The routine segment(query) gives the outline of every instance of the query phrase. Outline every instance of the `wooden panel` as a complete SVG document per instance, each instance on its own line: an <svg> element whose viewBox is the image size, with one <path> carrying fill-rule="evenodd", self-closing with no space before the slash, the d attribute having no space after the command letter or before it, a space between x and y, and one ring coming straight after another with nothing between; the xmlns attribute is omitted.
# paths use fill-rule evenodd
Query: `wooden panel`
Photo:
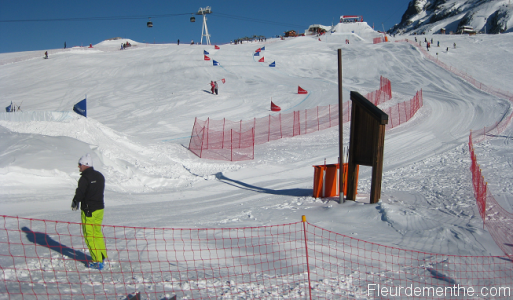
<svg viewBox="0 0 513 300"><path fill-rule="evenodd" d="M351 121L349 156L347 180L347 200L356 200L357 178L357 171L358 165L363 165L372 166L371 203L376 203L380 200L383 160L385 126L388 122L388 115L381 110L357 92L351 91L352 110Z"/></svg>

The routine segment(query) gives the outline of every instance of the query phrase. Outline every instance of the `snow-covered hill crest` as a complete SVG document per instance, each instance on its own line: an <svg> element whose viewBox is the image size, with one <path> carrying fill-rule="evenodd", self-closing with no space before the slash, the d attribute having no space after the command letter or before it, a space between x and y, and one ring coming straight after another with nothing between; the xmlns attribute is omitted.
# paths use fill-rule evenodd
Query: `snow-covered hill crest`
<svg viewBox="0 0 513 300"><path fill-rule="evenodd" d="M401 22L388 31L393 34L410 33L422 34L423 33L438 33L440 29L445 28L447 33L451 32L455 33L464 26L470 26L479 32L496 34L512 31L513 23L513 7L509 0L412 0L409 4L407 9L403 15Z"/></svg>

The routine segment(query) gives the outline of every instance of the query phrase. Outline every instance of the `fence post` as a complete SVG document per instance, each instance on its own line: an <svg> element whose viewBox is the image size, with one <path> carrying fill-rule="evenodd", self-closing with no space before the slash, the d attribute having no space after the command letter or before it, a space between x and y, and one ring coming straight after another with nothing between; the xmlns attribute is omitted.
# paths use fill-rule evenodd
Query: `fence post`
<svg viewBox="0 0 513 300"><path fill-rule="evenodd" d="M209 118L207 118L207 124L206 137L206 141L207 141L206 145L206 149L209 149Z"/></svg>
<svg viewBox="0 0 513 300"><path fill-rule="evenodd" d="M301 135L301 120L300 111L297 111L297 126L298 130L297 135Z"/></svg>
<svg viewBox="0 0 513 300"><path fill-rule="evenodd" d="M199 157L202 158L203 147L205 136L205 127L203 127L202 132L203 130L202 134L201 143L200 153Z"/></svg>
<svg viewBox="0 0 513 300"><path fill-rule="evenodd" d="M305 129L304 133L307 134L308 134L307 127L308 129L307 125L308 127L308 121L307 117L308 119L307 109L305 109Z"/></svg>
<svg viewBox="0 0 513 300"><path fill-rule="evenodd" d="M401 103L399 103L396 105L399 119L399 121L398 125L402 124L401 123L400 107L400 105Z"/></svg>
<svg viewBox="0 0 513 300"><path fill-rule="evenodd" d="M271 123L271 116L269 113L268 132L268 143L270 140L270 135L271 127L270 129Z"/></svg>
<svg viewBox="0 0 513 300"><path fill-rule="evenodd" d="M406 104L408 102L403 102L404 110L406 119L403 121L406 122L409 120L408 117L407 107Z"/></svg>
<svg viewBox="0 0 513 300"><path fill-rule="evenodd" d="M280 138L283 138L282 131L282 125L281 112L279 115L280 130Z"/></svg>
<svg viewBox="0 0 513 300"><path fill-rule="evenodd" d="M305 246L306 260L308 279L308 288L309 298L310 300L312 299L311 288L310 269L309 266L309 259L307 242L306 225L306 217L304 214L302 217L304 236Z"/></svg>
<svg viewBox="0 0 513 300"><path fill-rule="evenodd" d="M331 106L329 103L328 107L329 115L329 128L331 128Z"/></svg>
<svg viewBox="0 0 513 300"><path fill-rule="evenodd" d="M483 206L482 210L483 210L482 216L483 222L483 230L485 226L485 219L486 215L485 214L486 210L487 194L487 183L486 181L484 186L483 201ZM484 180L484 177L483 178Z"/></svg>
<svg viewBox="0 0 513 300"><path fill-rule="evenodd" d="M319 113L318 115L319 106L317 106L317 117L318 127L317 131L321 130L320 129L320 128L319 121L320 123L319 118Z"/></svg>
<svg viewBox="0 0 513 300"><path fill-rule="evenodd" d="M195 119L193 127L191 134L191 138L189 142L189 149L190 151L192 141L194 136L196 124L197 124L197 117L195 117Z"/></svg>
<svg viewBox="0 0 513 300"><path fill-rule="evenodd" d="M227 119L223 118L223 127L222 142L222 148L220 149L224 149L224 145L225 125L226 120Z"/></svg>
<svg viewBox="0 0 513 300"><path fill-rule="evenodd" d="M411 119L413 115L414 102L415 102L413 98L413 101L409 101L410 105L410 115L409 119Z"/></svg>

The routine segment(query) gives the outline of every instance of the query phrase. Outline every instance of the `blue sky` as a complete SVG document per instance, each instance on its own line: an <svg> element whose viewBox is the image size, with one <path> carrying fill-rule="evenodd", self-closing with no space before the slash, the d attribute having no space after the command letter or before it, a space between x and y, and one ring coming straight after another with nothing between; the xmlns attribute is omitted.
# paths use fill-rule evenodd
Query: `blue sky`
<svg viewBox="0 0 513 300"><path fill-rule="evenodd" d="M260 0L251 1L241 0L177 1L150 0L144 1L120 0L90 0L86 1L64 0L36 1L32 0L0 0L0 53L63 48L65 41L68 47L93 44L115 37L129 38L138 42L159 43L175 43L179 38L182 43L188 43L192 40L199 41L201 37L202 21L201 16L196 16L196 23L190 23L191 13L196 13L200 7L210 6L212 10L207 22L212 44L222 44L234 39L255 35L261 35L269 37L279 35L288 30L303 32L312 24L332 25L342 15L362 15L365 21L378 30L387 29L399 22L411 0L325 1L282 0L278 1ZM153 29L146 26L149 16L154 25Z"/></svg>

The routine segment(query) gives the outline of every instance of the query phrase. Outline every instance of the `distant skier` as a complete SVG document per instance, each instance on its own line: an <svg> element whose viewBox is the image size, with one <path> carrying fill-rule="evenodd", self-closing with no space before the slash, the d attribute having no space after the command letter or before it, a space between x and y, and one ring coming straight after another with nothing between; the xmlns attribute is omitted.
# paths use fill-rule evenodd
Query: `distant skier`
<svg viewBox="0 0 513 300"><path fill-rule="evenodd" d="M48 59L48 53L49 52L45 51L45 55L44 58L47 59Z"/></svg>
<svg viewBox="0 0 513 300"><path fill-rule="evenodd" d="M214 81L211 81L210 86L211 84L211 93L214 94L215 92L215 86Z"/></svg>
<svg viewBox="0 0 513 300"><path fill-rule="evenodd" d="M177 43L178 46L180 44L180 40L178 38Z"/></svg>
<svg viewBox="0 0 513 300"><path fill-rule="evenodd" d="M194 45L194 41L192 39L191 41L191 45Z"/></svg>
<svg viewBox="0 0 513 300"><path fill-rule="evenodd" d="M214 81L214 86L215 94L218 95L218 85L216 81Z"/></svg>
<svg viewBox="0 0 513 300"><path fill-rule="evenodd" d="M454 49L456 49L456 43L454 43Z"/></svg>

